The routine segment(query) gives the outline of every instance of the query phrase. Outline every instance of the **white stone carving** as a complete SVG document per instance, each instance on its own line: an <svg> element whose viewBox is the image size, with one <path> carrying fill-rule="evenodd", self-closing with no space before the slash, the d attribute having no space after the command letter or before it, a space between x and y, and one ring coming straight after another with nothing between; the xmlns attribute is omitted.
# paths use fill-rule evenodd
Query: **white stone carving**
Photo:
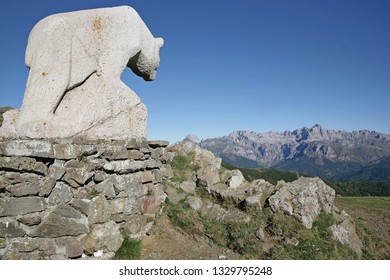
<svg viewBox="0 0 390 280"><path fill-rule="evenodd" d="M4 123L0 130L1 135L7 137L50 138L79 136L89 139L114 139L147 138L147 110L137 95L119 79L127 66L137 75L148 81L154 79L160 61L158 53L164 42L162 38L154 38L150 31L135 10L127 6L97 9L51 15L38 22L30 33L26 53L25 61L30 70L21 111L11 110L4 114Z"/></svg>

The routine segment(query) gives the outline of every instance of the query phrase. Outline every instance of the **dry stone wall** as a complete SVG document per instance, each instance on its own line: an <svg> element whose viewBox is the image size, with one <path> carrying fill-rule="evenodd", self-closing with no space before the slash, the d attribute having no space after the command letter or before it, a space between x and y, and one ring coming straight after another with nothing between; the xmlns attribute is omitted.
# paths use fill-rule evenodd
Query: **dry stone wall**
<svg viewBox="0 0 390 280"><path fill-rule="evenodd" d="M169 156L165 149L169 143L165 141L146 141L142 140L122 141L113 141L53 140L16 140L2 139L0 143L0 259L56 259L97 258L105 259L112 258L123 242L123 236L127 235L131 238L142 238L151 227L162 203L166 198L161 182L170 177L170 166L166 163Z"/></svg>

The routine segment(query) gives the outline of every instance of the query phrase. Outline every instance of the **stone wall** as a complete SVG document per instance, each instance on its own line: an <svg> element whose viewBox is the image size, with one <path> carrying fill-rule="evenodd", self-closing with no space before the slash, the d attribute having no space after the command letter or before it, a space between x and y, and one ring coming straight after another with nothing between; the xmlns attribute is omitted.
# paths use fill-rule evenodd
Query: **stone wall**
<svg viewBox="0 0 390 280"><path fill-rule="evenodd" d="M142 238L151 227L165 197L161 182L171 176L170 166L166 163L169 156L165 149L169 143L165 141L106 141L86 142L82 140L4 140L0 141L0 259L55 259L98 258L105 259L112 258L123 242L123 236L127 235L131 238Z"/></svg>

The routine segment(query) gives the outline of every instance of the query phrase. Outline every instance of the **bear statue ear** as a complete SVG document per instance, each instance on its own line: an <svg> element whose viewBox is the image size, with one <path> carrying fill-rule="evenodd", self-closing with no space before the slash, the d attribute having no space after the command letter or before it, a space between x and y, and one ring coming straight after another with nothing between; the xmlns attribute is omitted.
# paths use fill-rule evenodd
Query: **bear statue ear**
<svg viewBox="0 0 390 280"><path fill-rule="evenodd" d="M164 45L164 41L163 38L156 38L155 41L156 41L156 45L160 48Z"/></svg>

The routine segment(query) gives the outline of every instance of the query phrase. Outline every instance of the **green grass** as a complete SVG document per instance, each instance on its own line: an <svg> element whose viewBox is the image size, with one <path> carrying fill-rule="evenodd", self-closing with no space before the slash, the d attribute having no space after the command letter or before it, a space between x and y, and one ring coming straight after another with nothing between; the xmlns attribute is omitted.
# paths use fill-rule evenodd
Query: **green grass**
<svg viewBox="0 0 390 280"><path fill-rule="evenodd" d="M336 197L335 205L341 210L344 210L352 216L355 222L357 234L358 234L362 241L364 246L362 259L390 259L389 217L390 215L390 197Z"/></svg>
<svg viewBox="0 0 390 280"><path fill-rule="evenodd" d="M181 201L181 202L175 205L171 203L167 202L165 207L164 210L167 215L169 218L172 225L181 229L189 233L195 232L197 231L196 222L198 215L195 211L190 208Z"/></svg>
<svg viewBox="0 0 390 280"><path fill-rule="evenodd" d="M126 236L121 246L117 252L115 253L114 260L138 260L140 259L141 251L141 241L139 240L135 240L131 239Z"/></svg>
<svg viewBox="0 0 390 280"><path fill-rule="evenodd" d="M171 165L173 172L173 177L171 180L175 182L182 182L188 180L188 179L191 174L191 172L197 171L200 167L193 163L195 156L195 154L196 153L192 152L187 155L176 155L173 159L171 163Z"/></svg>
<svg viewBox="0 0 390 280"><path fill-rule="evenodd" d="M350 248L333 239L332 234L329 228L334 222L334 219L332 215L321 214L313 224L312 230L297 226L290 227L293 223L289 222L290 226L284 226L283 235L288 236L292 236L298 239L299 243L297 246L287 245L280 243L274 247L273 247L271 251L265 255L265 258L277 260L316 260L339 259L357 259L358 257ZM283 223L286 223L286 218L292 218L290 217L285 217L278 222L282 222L279 226L283 227Z"/></svg>
<svg viewBox="0 0 390 280"><path fill-rule="evenodd" d="M368 196L370 197L336 197L335 203L337 207L344 209L348 212L349 209L351 211L359 209L363 210L368 213L381 214L390 215L390 197L374 197Z"/></svg>
<svg viewBox="0 0 390 280"><path fill-rule="evenodd" d="M255 235L256 230L259 225L257 220L253 219L249 222L235 223L223 223L219 221L215 220L211 220L203 219L205 235L212 239L214 243L220 246L228 248L240 254L250 256L254 256L258 255L261 250L261 244Z"/></svg>

